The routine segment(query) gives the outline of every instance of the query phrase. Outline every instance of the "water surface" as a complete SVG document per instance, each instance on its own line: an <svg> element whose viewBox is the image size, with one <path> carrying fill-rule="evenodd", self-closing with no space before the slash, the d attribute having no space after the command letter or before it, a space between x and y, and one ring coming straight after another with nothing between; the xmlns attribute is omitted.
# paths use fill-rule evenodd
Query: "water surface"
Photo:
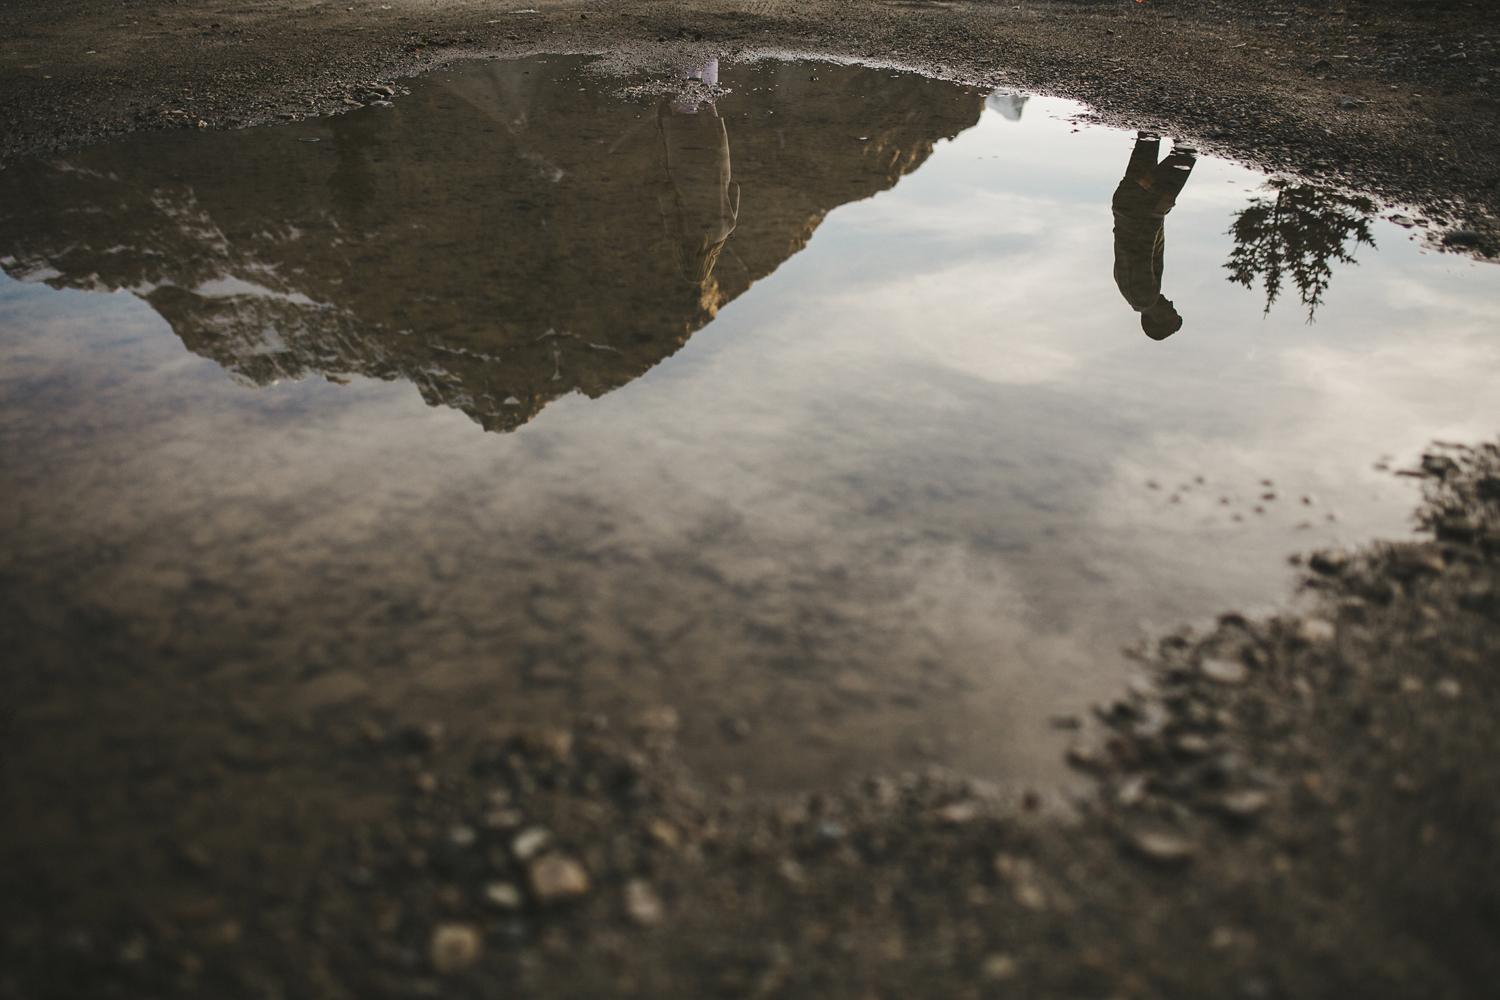
<svg viewBox="0 0 1500 1000"><path fill-rule="evenodd" d="M581 56L468 64L417 82L393 105L266 129L146 134L0 173L3 478L6 695L19 721L13 772L110 785L124 745L169 773L202 758L274 766L277 724L313 733L442 721L452 732L589 715L623 726L645 707L675 706L685 751L708 776L742 775L757 787L798 787L939 761L999 781L1062 783L1055 716L1081 715L1129 673L1122 644L1233 608L1264 611L1288 599L1294 551L1409 533L1414 492L1389 472L1434 438L1469 440L1495 431L1500 276L1463 258L1430 253L1367 199L1280 179L1094 125L1064 101L984 92L882 68L775 62L682 68L707 80L691 94L652 98L651 80L598 75ZM1181 329L1142 328L1160 292Z"/></svg>

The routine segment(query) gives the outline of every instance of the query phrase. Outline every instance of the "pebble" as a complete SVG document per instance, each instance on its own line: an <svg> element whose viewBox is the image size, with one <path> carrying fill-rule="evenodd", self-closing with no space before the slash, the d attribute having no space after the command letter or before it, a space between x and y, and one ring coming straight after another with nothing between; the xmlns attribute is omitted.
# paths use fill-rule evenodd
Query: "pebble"
<svg viewBox="0 0 1500 1000"><path fill-rule="evenodd" d="M674 850L681 844L681 833L677 826L667 819L657 817L651 820L647 825L647 831L651 838L663 847Z"/></svg>
<svg viewBox="0 0 1500 1000"><path fill-rule="evenodd" d="M574 737L570 730L556 727L542 727L526 732L522 738L523 744L530 750L547 754L560 761L569 757Z"/></svg>
<svg viewBox="0 0 1500 1000"><path fill-rule="evenodd" d="M671 733L677 731L680 726L680 718L676 709L670 706L659 706L641 710L632 721L635 729L663 733Z"/></svg>
<svg viewBox="0 0 1500 1000"><path fill-rule="evenodd" d="M1139 804L1144 800L1147 789L1147 779L1142 775L1136 775L1129 778L1120 785L1116 792L1116 802L1123 807L1132 807Z"/></svg>
<svg viewBox="0 0 1500 1000"><path fill-rule="evenodd" d="M1351 96L1346 96L1340 100L1338 106L1345 109L1359 107L1363 102L1358 98Z"/></svg>
<svg viewBox="0 0 1500 1000"><path fill-rule="evenodd" d="M543 827L531 827L518 834L512 841L512 850L516 858L523 862L528 861L544 848L551 841L551 833Z"/></svg>
<svg viewBox="0 0 1500 1000"><path fill-rule="evenodd" d="M1230 685L1236 685L1244 683L1248 677L1248 670L1242 661L1220 658L1205 658L1200 665L1200 669L1204 676L1218 683Z"/></svg>
<svg viewBox="0 0 1500 1000"><path fill-rule="evenodd" d="M440 925L434 929L430 946L430 959L433 967L440 975L458 971L471 965L479 958L482 950L482 938L477 928L469 924L452 923Z"/></svg>
<svg viewBox="0 0 1500 1000"><path fill-rule="evenodd" d="M984 978L993 981L1004 981L1012 978L1018 973L1018 963L1012 956L1005 954L992 954L985 959L982 968Z"/></svg>
<svg viewBox="0 0 1500 1000"><path fill-rule="evenodd" d="M1228 793L1220 800L1221 807L1228 815L1241 819L1249 819L1259 814L1269 807L1270 797L1266 792L1252 789Z"/></svg>
<svg viewBox="0 0 1500 1000"><path fill-rule="evenodd" d="M483 893L485 901L494 907L507 910L517 910L523 905L523 897L519 888L511 882L491 882L485 886Z"/></svg>
<svg viewBox="0 0 1500 1000"><path fill-rule="evenodd" d="M1205 756L1213 751L1214 745L1209 738L1201 734L1189 733L1178 736L1174 742L1175 747L1183 753L1193 756Z"/></svg>
<svg viewBox="0 0 1500 1000"><path fill-rule="evenodd" d="M1070 764L1080 769L1088 771L1100 771L1107 770L1109 766L1109 760L1093 747L1082 744L1070 746L1066 752L1066 758Z"/></svg>
<svg viewBox="0 0 1500 1000"><path fill-rule="evenodd" d="M1442 241L1445 246L1477 246L1481 244L1482 238L1478 232L1469 230L1455 230L1445 234Z"/></svg>
<svg viewBox="0 0 1500 1000"><path fill-rule="evenodd" d="M643 926L652 926L660 923L664 915L663 904L653 888L645 879L637 878L627 882L624 892L624 905L627 916L636 923Z"/></svg>
<svg viewBox="0 0 1500 1000"><path fill-rule="evenodd" d="M554 903L582 897L590 891L590 881L587 873L578 862L560 853L551 853L538 858L531 866L529 871L533 892L542 903Z"/></svg>
<svg viewBox="0 0 1500 1000"><path fill-rule="evenodd" d="M370 102L370 106L377 107L393 107L393 103L385 100L376 100Z"/></svg>
<svg viewBox="0 0 1500 1000"><path fill-rule="evenodd" d="M1189 861L1196 852L1194 845L1183 838L1168 834L1156 833L1140 833L1132 839L1131 844L1138 853L1149 860L1162 864L1180 864Z"/></svg>
<svg viewBox="0 0 1500 1000"><path fill-rule="evenodd" d="M1314 553L1309 560L1309 566L1316 572L1327 575L1338 575L1348 564L1351 558L1346 552L1334 550Z"/></svg>
<svg viewBox="0 0 1500 1000"><path fill-rule="evenodd" d="M1330 641L1336 637L1337 631L1333 623L1321 618L1306 618L1299 623L1296 635L1302 642L1309 644L1317 644Z"/></svg>
<svg viewBox="0 0 1500 1000"><path fill-rule="evenodd" d="M461 824L452 828L449 832L449 840L457 848L467 848L473 845L477 839L476 831L472 827Z"/></svg>
<svg viewBox="0 0 1500 1000"><path fill-rule="evenodd" d="M973 800L965 800L944 806L937 810L936 815L944 824L957 825L967 823L978 817L981 811L979 803Z"/></svg>
<svg viewBox="0 0 1500 1000"><path fill-rule="evenodd" d="M1458 681L1452 678L1443 678L1434 683L1434 691L1439 695L1445 698L1456 699L1462 695L1462 688Z"/></svg>
<svg viewBox="0 0 1500 1000"><path fill-rule="evenodd" d="M484 818L484 823L486 827L497 830L512 829L519 826L524 818L521 812L513 809L498 809L487 812Z"/></svg>

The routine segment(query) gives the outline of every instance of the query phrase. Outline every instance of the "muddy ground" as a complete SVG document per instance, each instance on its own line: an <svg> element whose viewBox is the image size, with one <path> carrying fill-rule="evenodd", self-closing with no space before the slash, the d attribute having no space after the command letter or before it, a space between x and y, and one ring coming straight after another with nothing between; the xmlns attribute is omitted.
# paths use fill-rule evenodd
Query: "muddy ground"
<svg viewBox="0 0 1500 1000"><path fill-rule="evenodd" d="M1500 970L1500 793L1493 666L1500 654L1500 449L1437 449L1423 464L1430 541L1316 555L1306 569L1313 611L1259 622L1229 614L1209 634L1177 633L1139 650L1139 678L1078 728L1073 763L1098 783L1079 799L997 789L948 772L880 776L795 797L758 797L685 771L674 749L675 715L667 707L629 719L581 718L573 729L463 731L392 723L339 705L297 724L248 716L190 746L128 746L117 773L78 774L42 706L70 687L96 691L90 712L129 716L133 648L96 623L65 621L6 626L12 654L49 670L9 684L3 760L47 761L46 788L68 809L39 809L8 777L2 829L54 822L76 865L18 850L38 837L4 837L0 997L851 997L1489 997ZM1491 4L1050 4L769 2L676 4L580 2L505 3L10 3L0 8L0 102L6 160L143 128L230 128L401 97L373 89L450 58L489 53L620 50L636 66L767 49L881 58L951 77L1078 96L1107 120L1159 128L1212 151L1357 186L1422 208L1435 240L1479 256L1496 252L1499 164ZM155 708L191 735L196 692ZM318 791L334 779L350 798L333 807Z"/></svg>

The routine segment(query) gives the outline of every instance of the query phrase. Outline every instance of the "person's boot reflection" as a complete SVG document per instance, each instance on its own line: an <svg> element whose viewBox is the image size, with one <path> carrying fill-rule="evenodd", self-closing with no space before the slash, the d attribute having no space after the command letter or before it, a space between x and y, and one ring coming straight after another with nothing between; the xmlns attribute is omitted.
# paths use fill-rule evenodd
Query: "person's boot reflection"
<svg viewBox="0 0 1500 1000"><path fill-rule="evenodd" d="M1195 150L1177 146L1158 164L1159 136L1141 131L1138 135L1126 172L1113 197L1115 262L1113 275L1123 297L1141 316L1141 326L1148 337L1159 342L1179 330L1183 321L1170 300L1161 294L1164 247L1164 217L1170 212L1195 163Z"/></svg>
<svg viewBox="0 0 1500 1000"><path fill-rule="evenodd" d="M738 222L739 186L731 182L730 153L725 125L712 104L689 101L664 104L658 108L657 123L663 146L663 165L671 191L671 206L663 206L677 264L684 278L698 285L708 281L722 247ZM715 60L691 77L714 85L717 65Z"/></svg>

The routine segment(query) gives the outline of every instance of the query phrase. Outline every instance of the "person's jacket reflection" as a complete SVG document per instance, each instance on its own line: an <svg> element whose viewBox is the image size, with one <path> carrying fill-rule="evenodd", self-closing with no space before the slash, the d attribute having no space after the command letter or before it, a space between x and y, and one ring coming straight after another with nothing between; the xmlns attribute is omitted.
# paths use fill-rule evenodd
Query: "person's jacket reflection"
<svg viewBox="0 0 1500 1000"><path fill-rule="evenodd" d="M711 104L664 104L658 108L657 123L663 145L663 163L671 193L671 205L663 205L668 230L679 269L686 279L699 285L707 281L724 243L736 226L739 204L739 186L731 182L730 155L726 127Z"/></svg>
<svg viewBox="0 0 1500 1000"><path fill-rule="evenodd" d="M1164 248L1164 217L1170 212L1195 163L1194 150L1176 147L1158 164L1159 138L1146 132L1139 134L1124 177L1113 195L1114 233L1114 277L1119 290L1132 308L1141 313L1141 325L1147 336L1159 341L1178 331L1183 322L1170 300L1161 294Z"/></svg>

